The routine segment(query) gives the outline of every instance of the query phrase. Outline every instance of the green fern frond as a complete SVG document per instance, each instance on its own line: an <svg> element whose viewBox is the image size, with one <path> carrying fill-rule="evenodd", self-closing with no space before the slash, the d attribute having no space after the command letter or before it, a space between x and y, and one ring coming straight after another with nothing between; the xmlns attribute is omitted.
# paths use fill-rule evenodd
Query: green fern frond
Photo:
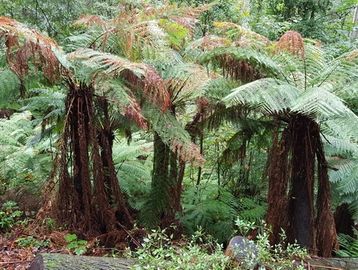
<svg viewBox="0 0 358 270"><path fill-rule="evenodd" d="M263 202L259 202L251 198L245 197L243 197L239 199L239 217L243 219L248 221L255 222L259 225L265 217L267 209L267 205Z"/></svg>
<svg viewBox="0 0 358 270"><path fill-rule="evenodd" d="M210 83L211 79L206 70L202 66L198 65L185 63L181 63L168 68L163 72L163 77L166 81L166 85L169 90L171 96L171 100L174 105L178 107L178 106L185 105L189 100L193 100L198 97L203 96L206 86Z"/></svg>
<svg viewBox="0 0 358 270"><path fill-rule="evenodd" d="M129 203L133 208L141 211L146 201L146 198L150 190L152 162L151 161L153 144L138 139L138 134L134 134L132 142L128 145L124 139L116 140L113 146L113 157L121 189L124 191L127 196Z"/></svg>
<svg viewBox="0 0 358 270"><path fill-rule="evenodd" d="M211 185L204 188L193 187L185 191L183 195L183 214L181 220L189 233L195 232L200 227L207 233L219 240L219 242L224 242L231 237L234 231L234 220L236 219L237 209L237 203L235 197L229 192L223 189L218 190L217 186Z"/></svg>
<svg viewBox="0 0 358 270"><path fill-rule="evenodd" d="M18 78L14 73L7 69L1 70L0 68L0 94L1 98L0 103L0 108L9 108L9 104L13 103L18 97L20 93L19 90L20 86L20 82Z"/></svg>
<svg viewBox="0 0 358 270"><path fill-rule="evenodd" d="M340 246L340 250L337 251L337 255L340 257L357 257L358 255L358 240L348 235L340 234L338 237L339 242ZM355 234L357 235L357 233L355 230Z"/></svg>
<svg viewBox="0 0 358 270"><path fill-rule="evenodd" d="M322 140L325 144L324 146L326 155L331 156L344 156L353 154L354 155L358 155L358 145L356 142L345 139L347 138L342 138L329 135L325 134L322 135Z"/></svg>
<svg viewBox="0 0 358 270"><path fill-rule="evenodd" d="M231 93L223 99L223 100L227 106L234 106L240 104L255 108L264 112L264 113L271 114L281 112L290 108L295 102L299 96L300 92L298 89L293 86L282 81L277 80L269 78L257 80L253 82L245 84L237 88L233 89Z"/></svg>
<svg viewBox="0 0 358 270"><path fill-rule="evenodd" d="M230 94L231 90L236 88L239 87L240 83L235 80L227 79L228 78L218 77L220 78L213 79L208 82L209 83L205 85L204 92L205 97L207 97L214 100L219 101L229 94Z"/></svg>
<svg viewBox="0 0 358 270"><path fill-rule="evenodd" d="M309 89L299 96L291 108L291 110L304 114L309 115L317 115L323 118L330 118L341 117L343 118L348 117L352 119L357 117L356 121L358 121L357 116L345 105L341 99L329 91L323 86Z"/></svg>
<svg viewBox="0 0 358 270"><path fill-rule="evenodd" d="M9 120L5 119L0 119L0 145L2 150L0 154L0 179L6 183L8 188L14 188L16 189L21 186L27 186L33 189L39 190L41 186L47 178L51 167L52 160L51 153L54 149L54 148L49 139L43 140L35 145L31 143L34 137L41 132L41 127L37 126L35 128L31 119L32 116L30 112L27 111L13 114Z"/></svg>
<svg viewBox="0 0 358 270"><path fill-rule="evenodd" d="M181 124L171 113L167 112L162 113L152 106L148 106L144 111L145 116L150 122L153 130L158 133L158 134L164 143L169 146L172 151L182 160L188 162L192 162L197 165L201 165L205 161L200 153L199 149L196 145L192 143L191 138L188 132L183 128Z"/></svg>

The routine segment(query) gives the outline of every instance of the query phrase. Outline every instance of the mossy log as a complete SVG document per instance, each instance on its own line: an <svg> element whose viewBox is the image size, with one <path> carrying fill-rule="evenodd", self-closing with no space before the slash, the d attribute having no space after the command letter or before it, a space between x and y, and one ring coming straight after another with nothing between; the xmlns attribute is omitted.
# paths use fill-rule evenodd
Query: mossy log
<svg viewBox="0 0 358 270"><path fill-rule="evenodd" d="M128 259L118 258L95 257L85 256L79 256L69 255L54 253L43 253L36 256L29 269L30 270L89 270L110 270L114 269L119 270L125 270L129 269L134 262Z"/></svg>
<svg viewBox="0 0 358 270"><path fill-rule="evenodd" d="M308 262L311 268L309 269L322 270L357 270L358 268L358 258L313 258L306 261Z"/></svg>

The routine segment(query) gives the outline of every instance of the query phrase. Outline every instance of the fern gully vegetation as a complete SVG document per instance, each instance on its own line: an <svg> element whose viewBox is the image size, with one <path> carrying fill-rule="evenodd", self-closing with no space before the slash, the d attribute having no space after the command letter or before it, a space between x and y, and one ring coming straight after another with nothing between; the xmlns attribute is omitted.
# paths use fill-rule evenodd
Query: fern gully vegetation
<svg viewBox="0 0 358 270"><path fill-rule="evenodd" d="M20 237L12 243L20 248L36 246L42 249L61 246L69 252L102 255L110 249L113 256L127 247L135 250L130 255L147 269L170 269L181 262L191 269L194 260L198 269L250 268L258 264L277 269L301 269L308 254L323 256L353 256L356 241L358 146L357 85L358 55L357 42L352 36L356 26L355 1L173 1L79 1L78 5L68 0L66 5L59 0L47 5L24 0L14 3L5 0L0 10L0 133L0 201L3 205L0 217L1 231L7 234L29 223L28 232L36 238ZM257 241L259 251L255 258L244 258L241 265L233 264L221 253L220 244L226 245L236 233L245 234ZM66 17L57 17L57 9L66 11ZM30 220L21 221L25 215L31 216ZM181 259L176 247L185 254ZM30 6L26 13L22 5Z"/></svg>

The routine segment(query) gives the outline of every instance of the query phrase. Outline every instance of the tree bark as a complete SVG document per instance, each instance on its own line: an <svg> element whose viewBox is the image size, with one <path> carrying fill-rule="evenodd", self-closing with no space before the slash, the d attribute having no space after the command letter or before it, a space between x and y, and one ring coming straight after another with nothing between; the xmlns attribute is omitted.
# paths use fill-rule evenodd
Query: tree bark
<svg viewBox="0 0 358 270"><path fill-rule="evenodd" d="M57 213L60 221L79 231L104 234L117 229L118 223L123 221L124 226L131 227L132 223L118 183L112 157L112 146L113 142L112 131L110 126L107 105L96 109L94 105L92 86L78 85L70 82L70 89L66 102L66 108L65 131L62 138L61 147L61 154L59 168L59 188L57 204ZM104 129L99 129L94 115L104 114ZM115 216L118 212L119 219Z"/></svg>
<svg viewBox="0 0 358 270"><path fill-rule="evenodd" d="M268 209L266 219L267 222L271 227L272 232L270 238L271 244L278 244L280 240L279 236L282 229L287 233L288 225L288 177L287 173L288 169L288 156L289 152L288 137L288 131L285 129L279 142L279 127L277 126L274 133L273 144L270 154L271 161L268 170L269 183L268 198Z"/></svg>
<svg viewBox="0 0 358 270"><path fill-rule="evenodd" d="M313 206L314 178L316 139L311 132L318 128L316 123L306 117L298 115L299 116L294 116L290 124L292 149L291 170L291 188L289 212L291 213L290 218L290 222L291 226L289 234L289 241L297 240L298 244L306 248L311 252L315 251L314 230L314 208Z"/></svg>
<svg viewBox="0 0 358 270"><path fill-rule="evenodd" d="M346 203L344 203L337 207L335 212L334 215L336 227L337 234L341 233L343 234L350 235L352 238L354 235L353 229L354 225L354 220L352 216L351 212L349 209L349 205Z"/></svg>

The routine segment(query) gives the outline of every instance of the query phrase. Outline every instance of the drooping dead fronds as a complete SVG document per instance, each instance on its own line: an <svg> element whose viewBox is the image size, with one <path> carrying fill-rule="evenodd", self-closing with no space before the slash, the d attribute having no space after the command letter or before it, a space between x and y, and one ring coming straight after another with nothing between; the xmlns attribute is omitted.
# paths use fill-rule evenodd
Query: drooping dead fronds
<svg viewBox="0 0 358 270"><path fill-rule="evenodd" d="M111 54L103 53L89 49L80 49L70 54L68 59L75 60L81 60L86 64L98 70L98 72L103 72L108 75L124 79L128 86L133 91L141 91L145 94L147 99L160 106L164 112L170 104L170 98L168 93L165 88L163 80L151 66L140 63L135 63L128 61L128 60Z"/></svg>
<svg viewBox="0 0 358 270"><path fill-rule="evenodd" d="M322 141L319 137L316 152L318 164L318 192L316 204L317 206L316 227L317 229L316 235L318 251L318 255L324 257L330 257L333 251L338 249L339 246L337 238L337 233L335 223L334 216L331 209L331 191L329 179L328 174L328 165L326 160Z"/></svg>
<svg viewBox="0 0 358 270"><path fill-rule="evenodd" d="M139 127L143 129L148 129L148 125L147 121L144 117L141 111L140 105L134 100L125 108L124 116L134 121L137 125Z"/></svg>
<svg viewBox="0 0 358 270"><path fill-rule="evenodd" d="M223 70L223 74L224 76L247 82L253 81L261 78L261 76L262 76L258 70L254 68L251 64L245 61L239 61L229 54L225 55L221 55L217 56L216 60L218 61Z"/></svg>
<svg viewBox="0 0 358 270"><path fill-rule="evenodd" d="M205 160L201 154L199 149L198 146L193 143L184 143L180 140L174 139L171 144L170 148L179 158L182 162L190 162L197 166L201 166L204 164Z"/></svg>
<svg viewBox="0 0 358 270"><path fill-rule="evenodd" d="M277 43L277 50L280 51L285 51L301 57L303 58L305 54L304 42L302 37L301 34L295 31L288 31L281 37Z"/></svg>
<svg viewBox="0 0 358 270"><path fill-rule="evenodd" d="M59 78L60 72L60 67L61 65L58 59L58 55L56 55L60 50L57 44L51 39L34 30L28 28L15 20L5 17L0 17L0 38L5 38L5 44L7 49L6 53L7 61L12 71L22 80L28 74L30 59L34 65L42 70L46 78L52 82Z"/></svg>

